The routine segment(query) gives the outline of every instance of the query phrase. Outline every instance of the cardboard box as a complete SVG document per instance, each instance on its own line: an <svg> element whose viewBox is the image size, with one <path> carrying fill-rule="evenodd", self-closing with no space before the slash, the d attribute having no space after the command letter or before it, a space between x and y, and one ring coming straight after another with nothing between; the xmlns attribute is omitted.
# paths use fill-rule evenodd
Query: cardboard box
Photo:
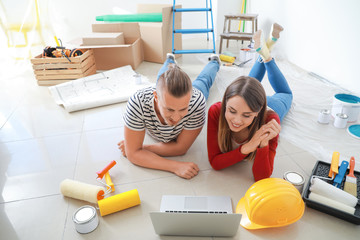
<svg viewBox="0 0 360 240"><path fill-rule="evenodd" d="M83 42L83 45L121 45L125 44L124 38L124 34L121 32L119 33L92 33L82 38Z"/></svg>
<svg viewBox="0 0 360 240"><path fill-rule="evenodd" d="M72 46L79 48L84 48L84 47L92 49L94 53L96 64L98 70L108 70L126 65L131 65L133 69L136 69L143 60L158 63L163 63L166 58L166 54L172 51L172 5L152 4L140 4L138 7L138 12L141 13L162 12L163 22L157 23L120 22L101 22L92 24L92 32L97 33L118 33L123 32L125 45L83 45L82 40L72 41ZM180 34L175 35L174 43L175 49L182 49L182 39ZM176 28L181 28L181 13L176 13ZM181 5L176 6L181 8Z"/></svg>
<svg viewBox="0 0 360 240"><path fill-rule="evenodd" d="M142 42L143 42L144 60L146 61L158 63L163 63L166 58L166 54L172 52L172 26L173 22L172 11L172 5L164 4L137 4L137 13L151 13L162 12L162 22L160 23L143 22L139 23ZM181 34L175 34L174 43L174 48L178 50L182 49L182 38ZM175 13L175 28L177 29L181 28L181 13ZM181 8L181 5L176 5L176 8ZM179 55L175 57L179 57Z"/></svg>
<svg viewBox="0 0 360 240"><path fill-rule="evenodd" d="M165 4L139 4L137 7L137 13L147 13L162 12L163 21L159 23L150 22L132 23L137 25L127 25L124 23L114 22L116 23L97 23L92 25L92 31L95 32L111 33L124 31L125 43L127 38L135 38L140 36L142 41L143 60L158 63L163 63L166 59L166 54L172 52L172 5ZM175 34L174 45L175 49L182 49L182 38L181 34ZM175 28L181 28L181 13L176 13L175 18ZM182 5L177 5L179 9ZM99 70L100 65L98 65ZM175 57L181 56L179 55Z"/></svg>
<svg viewBox="0 0 360 240"><path fill-rule="evenodd" d="M121 45L98 45L84 46L81 39L74 40L71 43L79 48L84 48L84 47L92 49L94 53L96 64L98 70L108 70L116 68L127 65L131 65L133 69L136 69L141 63L144 59L142 47L142 43L140 37L140 32L138 23L97 23L92 25L92 31L96 33L117 33L122 32L124 36L124 40L125 44Z"/></svg>

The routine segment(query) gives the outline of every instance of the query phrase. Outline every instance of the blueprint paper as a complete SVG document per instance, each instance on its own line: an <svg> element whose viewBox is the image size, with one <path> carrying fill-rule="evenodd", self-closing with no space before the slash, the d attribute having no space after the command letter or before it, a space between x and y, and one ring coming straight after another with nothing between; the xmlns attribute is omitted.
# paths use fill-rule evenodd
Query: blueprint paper
<svg viewBox="0 0 360 240"><path fill-rule="evenodd" d="M63 106L67 112L71 112L107 105L127 101L129 97L139 89L153 85L146 77L141 76L141 83L137 84L134 75L137 73L132 70L130 65L107 71L57 85L49 87L50 92L57 104Z"/></svg>

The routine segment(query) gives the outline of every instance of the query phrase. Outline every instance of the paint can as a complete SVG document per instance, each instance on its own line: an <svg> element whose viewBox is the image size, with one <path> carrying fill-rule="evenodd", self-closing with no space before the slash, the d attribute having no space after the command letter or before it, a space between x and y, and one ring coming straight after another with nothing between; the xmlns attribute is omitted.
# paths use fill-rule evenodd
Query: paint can
<svg viewBox="0 0 360 240"><path fill-rule="evenodd" d="M342 94L335 94L333 98L333 103L331 111L333 118L336 118L336 114L341 113L346 114L348 117L347 121L350 122L356 122L359 116L360 112L360 97L358 97L354 95L341 93Z"/></svg>
<svg viewBox="0 0 360 240"><path fill-rule="evenodd" d="M319 113L318 120L319 123L324 124L328 124L330 120L330 110L326 109L322 109Z"/></svg>
<svg viewBox="0 0 360 240"><path fill-rule="evenodd" d="M99 220L97 216L96 209L93 207L88 205L84 205L86 206L81 207L74 212L73 217L73 221L75 225L77 232L84 234L89 233L96 229L99 223Z"/></svg>
<svg viewBox="0 0 360 240"><path fill-rule="evenodd" d="M240 62L244 62L248 60L250 60L250 61L246 63L249 65L254 64L256 59L257 59L257 54L255 50L254 49L246 48L242 48L244 49L240 49L239 56L239 58Z"/></svg>
<svg viewBox="0 0 360 240"><path fill-rule="evenodd" d="M348 120L348 116L346 114L342 113L337 113L339 114L336 114L334 122L334 126L337 128L345 128L347 124Z"/></svg>
<svg viewBox="0 0 360 240"><path fill-rule="evenodd" d="M283 176L283 179L289 182L302 194L303 188L305 182L305 178L300 174L296 172L292 171L287 171L289 172L285 172Z"/></svg>
<svg viewBox="0 0 360 240"><path fill-rule="evenodd" d="M135 79L135 83L136 85L140 85L142 81L141 80L141 74L137 73L138 74L133 75Z"/></svg>

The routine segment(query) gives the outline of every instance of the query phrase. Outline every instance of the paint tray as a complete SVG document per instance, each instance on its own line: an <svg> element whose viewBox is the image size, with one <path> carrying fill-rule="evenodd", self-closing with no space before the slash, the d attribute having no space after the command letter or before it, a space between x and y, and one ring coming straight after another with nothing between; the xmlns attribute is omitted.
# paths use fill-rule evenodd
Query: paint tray
<svg viewBox="0 0 360 240"><path fill-rule="evenodd" d="M328 214L344 220L355 224L360 225L360 203L359 199L360 193L360 172L354 171L354 174L357 179L357 184L358 202L354 209L356 209L354 214L350 214L348 213L334 208L317 202L309 199L311 180L312 176L318 176L327 177L330 169L330 163L325 162L321 161L317 161L313 169L311 177L310 177L304 190L302 198L308 207L315 209ZM340 188L343 190L346 177L344 177ZM321 179L327 182L333 185L333 180L327 180ZM349 170L348 168L345 176L348 174Z"/></svg>

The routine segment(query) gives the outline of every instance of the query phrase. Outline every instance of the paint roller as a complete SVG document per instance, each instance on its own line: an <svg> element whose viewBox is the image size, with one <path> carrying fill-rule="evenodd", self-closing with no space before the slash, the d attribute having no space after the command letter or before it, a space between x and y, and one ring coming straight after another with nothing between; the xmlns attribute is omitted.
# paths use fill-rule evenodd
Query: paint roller
<svg viewBox="0 0 360 240"><path fill-rule="evenodd" d="M317 178L313 178L311 181L310 191L317 194L327 198L341 203L346 205L350 207L355 207L358 201L358 199L352 195L330 184L329 184L322 180Z"/></svg>
<svg viewBox="0 0 360 240"><path fill-rule="evenodd" d="M309 198L311 200L342 211L351 214L355 214L355 207L357 203L357 198L350 194L330 184L329 184L322 180L317 178L312 178L311 182Z"/></svg>
<svg viewBox="0 0 360 240"><path fill-rule="evenodd" d="M60 186L60 190L61 192L64 196L89 202L97 204L98 200L104 199L105 191L106 191L104 187L89 184L69 179L66 179L61 182Z"/></svg>
<svg viewBox="0 0 360 240"><path fill-rule="evenodd" d="M96 204L99 200L103 199L105 195L112 191L112 187L100 181L103 177L116 163L113 159L102 171L97 172L98 177L97 178L98 181L108 187L108 190L103 187L89 184L69 179L63 180L60 185L60 191L64 196L85 201ZM110 176L108 176L108 180L113 186Z"/></svg>
<svg viewBox="0 0 360 240"><path fill-rule="evenodd" d="M65 196L94 203L98 203L99 208L101 216L103 216L123 210L140 204L140 198L137 189L135 189L119 194L104 199L104 195L110 192L114 192L114 185L112 182L110 175L108 171L116 164L116 161L112 161L101 171L97 172L98 175L97 180L108 187L107 191L102 187L88 184L80 182L74 180L66 179L60 184L61 193ZM103 177L105 175L106 184L100 181Z"/></svg>
<svg viewBox="0 0 360 240"><path fill-rule="evenodd" d="M134 189L129 191L106 198L98 201L99 208L101 216L109 215L109 214L113 213L132 207L140 204L140 198L137 189Z"/></svg>
<svg viewBox="0 0 360 240"><path fill-rule="evenodd" d="M342 211L350 214L354 214L356 209L340 202L333 200L318 194L311 192L309 195L309 199L316 202L323 204Z"/></svg>

